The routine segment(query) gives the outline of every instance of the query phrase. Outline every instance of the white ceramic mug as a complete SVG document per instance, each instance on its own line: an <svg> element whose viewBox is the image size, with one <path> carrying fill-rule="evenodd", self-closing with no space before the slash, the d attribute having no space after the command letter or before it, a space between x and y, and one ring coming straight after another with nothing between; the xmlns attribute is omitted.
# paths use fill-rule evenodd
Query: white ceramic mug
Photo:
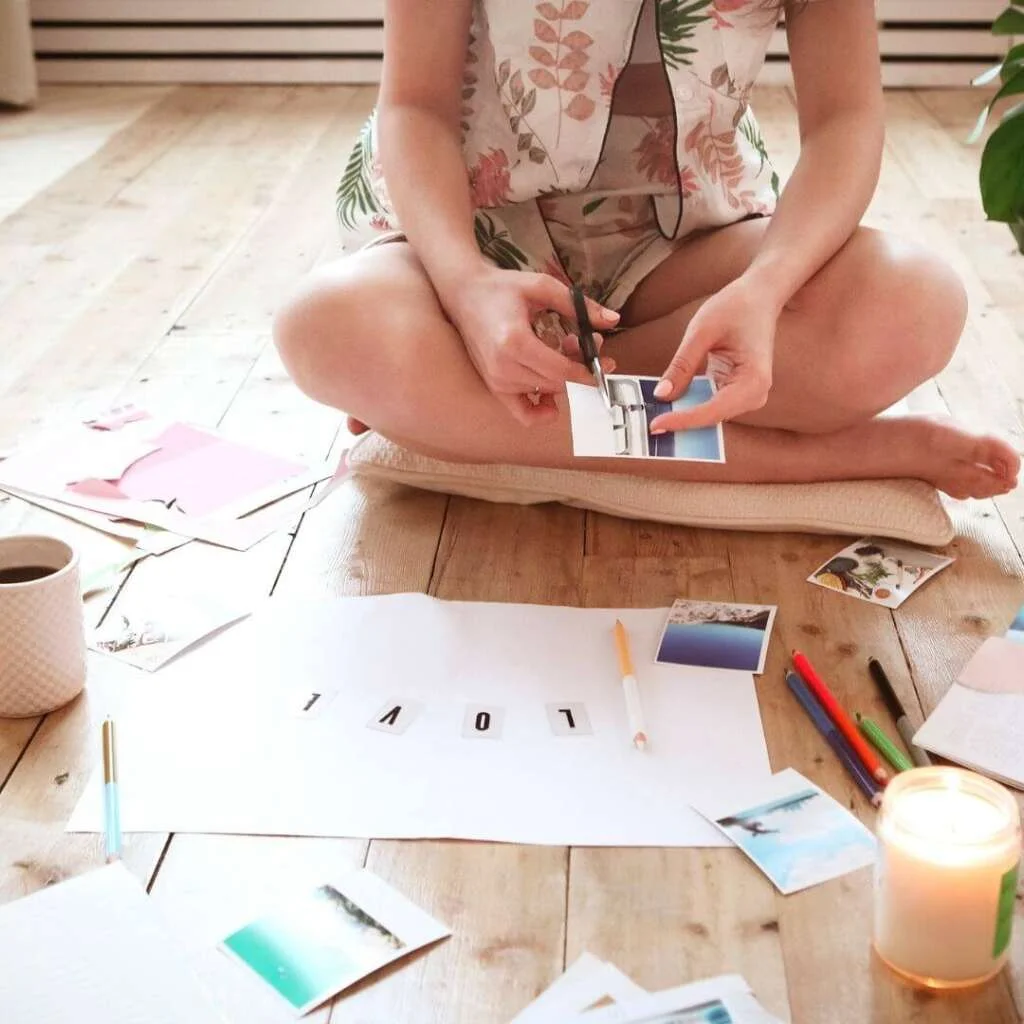
<svg viewBox="0 0 1024 1024"><path fill-rule="evenodd" d="M86 647L78 555L72 547L55 537L36 535L0 536L0 717L28 717L51 711L69 702L83 690L86 679Z"/></svg>

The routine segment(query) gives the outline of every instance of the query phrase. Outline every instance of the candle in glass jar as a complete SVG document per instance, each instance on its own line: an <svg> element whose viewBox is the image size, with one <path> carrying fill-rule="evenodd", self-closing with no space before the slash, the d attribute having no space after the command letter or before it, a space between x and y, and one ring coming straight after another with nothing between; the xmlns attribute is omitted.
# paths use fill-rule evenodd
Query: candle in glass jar
<svg viewBox="0 0 1024 1024"><path fill-rule="evenodd" d="M876 864L874 946L880 957L897 972L919 983L936 988L960 987L979 983L999 972L1008 957L1021 844L1020 816L1015 800L1004 787L982 776L956 768L927 767L901 773L886 787L878 825L879 852Z"/></svg>

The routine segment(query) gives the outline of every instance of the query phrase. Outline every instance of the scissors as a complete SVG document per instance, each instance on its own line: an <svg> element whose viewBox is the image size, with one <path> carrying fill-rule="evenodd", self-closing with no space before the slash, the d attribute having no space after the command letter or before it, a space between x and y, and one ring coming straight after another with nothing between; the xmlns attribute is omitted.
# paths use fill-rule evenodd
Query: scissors
<svg viewBox="0 0 1024 1024"><path fill-rule="evenodd" d="M573 285L571 289L578 328L579 343L585 363L593 373L604 403L610 415L612 414L612 403L607 381L601 365L594 337L592 325L587 312L584 295L578 286Z"/></svg>

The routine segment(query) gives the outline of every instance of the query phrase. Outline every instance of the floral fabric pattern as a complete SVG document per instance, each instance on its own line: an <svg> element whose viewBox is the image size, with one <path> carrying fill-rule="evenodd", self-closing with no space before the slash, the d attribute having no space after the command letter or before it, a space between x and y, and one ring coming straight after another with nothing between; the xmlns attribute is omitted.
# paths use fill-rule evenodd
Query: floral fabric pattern
<svg viewBox="0 0 1024 1024"><path fill-rule="evenodd" d="M626 249L652 229L666 242L676 242L690 233L773 212L779 184L748 99L779 17L776 4L759 0L475 0L462 81L461 139L476 214L477 242L500 265L555 266L609 288L614 270L587 268L558 241L560 223L618 231ZM355 249L381 234L402 230L389 201L376 149L375 114L371 116L346 162L336 195L338 219L349 248ZM611 108L615 84L626 65L645 4L654 4L657 48L668 79L674 106L673 118L632 118L629 127L613 124ZM608 189L608 161L614 162L615 189Z"/></svg>

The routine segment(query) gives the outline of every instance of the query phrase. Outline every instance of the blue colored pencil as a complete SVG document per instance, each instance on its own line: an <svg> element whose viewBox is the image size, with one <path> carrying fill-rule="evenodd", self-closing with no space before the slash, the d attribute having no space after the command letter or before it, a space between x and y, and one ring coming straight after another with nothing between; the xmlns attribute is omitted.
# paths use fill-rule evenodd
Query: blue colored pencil
<svg viewBox="0 0 1024 1024"><path fill-rule="evenodd" d="M800 676L796 672L790 671L785 674L787 684L809 717L836 754L840 761L865 795L875 807L880 806L882 798L882 789L869 774L849 744L811 692Z"/></svg>

